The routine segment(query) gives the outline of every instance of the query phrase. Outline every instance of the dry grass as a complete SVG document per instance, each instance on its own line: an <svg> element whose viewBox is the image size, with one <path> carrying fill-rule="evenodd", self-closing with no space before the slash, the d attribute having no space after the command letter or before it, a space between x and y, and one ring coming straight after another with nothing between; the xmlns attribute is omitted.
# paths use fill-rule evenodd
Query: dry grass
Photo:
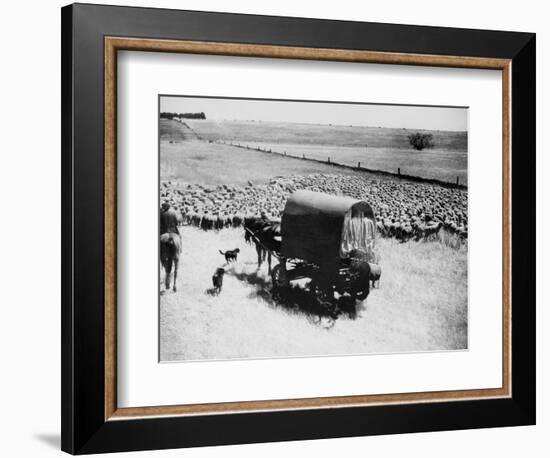
<svg viewBox="0 0 550 458"><path fill-rule="evenodd" d="M363 167L396 173L399 167L404 174L455 182L457 175L462 184L467 184L467 132L433 131L435 147L418 151L413 150L407 137L418 130L356 126L325 125L273 122L189 120L188 125L206 140L234 142L301 157L306 157L325 161L330 156L331 161L353 166L360 162Z"/></svg>
<svg viewBox="0 0 550 458"><path fill-rule="evenodd" d="M437 149L425 149L421 151L413 151L409 148L376 147L340 146L321 144L294 144L258 142L249 144L251 146L283 153L297 157L303 157L325 161L330 157L330 161L349 166L357 166L359 161L362 167L374 170L380 170L397 174L399 168L402 174L440 180L454 183L458 175L461 184L467 184L467 151L460 152Z"/></svg>
<svg viewBox="0 0 550 458"><path fill-rule="evenodd" d="M374 127L278 122L267 121L203 120L184 120L195 132L207 140L222 140L231 141L304 144L317 144L337 146L351 146L385 148L402 148L411 150L408 136L417 132L429 133L433 134L435 147L451 151L467 151L467 132L439 131L427 131L415 129Z"/></svg>
<svg viewBox="0 0 550 458"><path fill-rule="evenodd" d="M182 229L183 245L177 293L167 292L160 297L161 360L186 360L277 357L385 352L402 352L463 349L467 347L467 248L453 249L440 242L411 242L403 244L393 239L379 239L378 244L383 272L379 289L374 289L355 320L342 316L329 328L314 323L313 317L304 311L288 309L273 301L269 292L270 286L265 265L257 271L255 250L244 243L242 229L205 232L186 226ZM224 258L216 251L237 248L241 249L238 262L227 267L222 294L215 296L208 293L214 269L224 264Z"/></svg>
<svg viewBox="0 0 550 458"><path fill-rule="evenodd" d="M161 146L161 172L164 179L182 179L188 182L205 184L216 183L236 184L243 166L256 176L261 169L261 176L251 178L263 181L266 171L271 177L278 175L316 173L337 173L354 174L354 171L347 171L327 165L292 159L205 141L198 141L195 132L207 140L233 142L295 156L326 161L329 156L331 161L354 167L360 162L362 167L396 173L399 167L402 174L438 179L454 183L458 175L461 184L467 184L467 132L435 132L437 148L414 152L408 143L409 130L350 126L326 126L307 124L229 121L207 121L187 120L186 124L192 127L193 132L179 122L162 119L160 124Z"/></svg>
<svg viewBox="0 0 550 458"><path fill-rule="evenodd" d="M205 185L216 185L220 184L243 185L251 181L257 184L264 183L277 176L288 176L294 174L301 174L305 175L317 173L370 176L374 175L356 171L336 168L330 165L294 159L226 145L205 142L197 140L171 144L165 141L161 142L160 160L162 181L173 181Z"/></svg>

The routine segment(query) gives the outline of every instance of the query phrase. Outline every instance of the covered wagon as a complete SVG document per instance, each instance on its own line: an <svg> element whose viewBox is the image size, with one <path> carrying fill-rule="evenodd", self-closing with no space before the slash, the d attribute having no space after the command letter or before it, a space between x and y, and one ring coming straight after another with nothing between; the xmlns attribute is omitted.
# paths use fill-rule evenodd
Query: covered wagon
<svg viewBox="0 0 550 458"><path fill-rule="evenodd" d="M326 305L337 303L341 297L363 301L368 295L371 264L376 262L375 246L376 224L373 210L367 202L343 196L336 196L305 190L300 190L290 195L285 206L281 222L281 247L278 256L280 262L272 271L273 290L275 295L280 294L295 279L310 278L309 289L319 296Z"/></svg>

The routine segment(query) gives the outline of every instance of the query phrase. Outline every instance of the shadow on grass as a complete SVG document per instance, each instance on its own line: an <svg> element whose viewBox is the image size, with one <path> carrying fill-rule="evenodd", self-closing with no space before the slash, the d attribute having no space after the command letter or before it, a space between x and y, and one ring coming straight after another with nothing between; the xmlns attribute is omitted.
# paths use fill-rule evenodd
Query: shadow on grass
<svg viewBox="0 0 550 458"><path fill-rule="evenodd" d="M280 307L297 315L302 315L311 323L328 328L332 327L339 316L345 313L352 319L356 317L355 302L352 307L344 301L340 301L339 307L329 301L321 301L318 296L306 287L296 285L292 285L286 288L273 289L270 279L259 275L259 271L249 272L237 272L232 268L227 271L227 274L254 287L254 291L250 293L249 298L260 298L271 307L278 308Z"/></svg>

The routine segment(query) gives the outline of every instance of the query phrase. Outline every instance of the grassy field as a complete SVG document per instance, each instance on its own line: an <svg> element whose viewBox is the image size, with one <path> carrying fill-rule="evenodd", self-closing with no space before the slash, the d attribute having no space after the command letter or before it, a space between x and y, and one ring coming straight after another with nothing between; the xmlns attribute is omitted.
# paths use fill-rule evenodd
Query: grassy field
<svg viewBox="0 0 550 458"><path fill-rule="evenodd" d="M244 185L250 181L256 184L265 183L275 176L286 176L294 174L331 173L340 173L348 175L360 175L365 176L365 172L357 172L352 170L338 169L333 166L329 165L283 157L226 145L210 143L198 140L186 141L179 143L171 143L165 140L161 140L160 165L161 181L169 181L207 185L229 184L236 185Z"/></svg>
<svg viewBox="0 0 550 458"><path fill-rule="evenodd" d="M378 239L378 247L383 271L379 289L373 289L355 321L342 315L331 328L314 323L313 317L304 311L285 308L271 299L267 267L257 270L255 249L244 243L242 229L204 232L192 227L182 227L183 245L176 293L164 291L160 299L160 352L162 361L350 354L357 353L402 352L463 349L467 347L467 246L454 250L438 242L411 242L403 244L391 239ZM217 249L226 249L241 248L238 262L227 267L222 293L218 296L209 295L212 273L225 262Z"/></svg>
<svg viewBox="0 0 550 458"><path fill-rule="evenodd" d="M327 161L329 157L331 161L350 166L357 166L360 161L361 167L376 170L380 170L395 173L400 169L401 173L425 178L436 179L448 182L456 182L457 176L461 184L467 184L467 168L466 164L467 158L465 153L434 149L412 152L408 149L400 148L373 147L365 148L350 146L312 145L273 143L258 142L253 146L274 151L285 152L289 155Z"/></svg>
<svg viewBox="0 0 550 458"><path fill-rule="evenodd" d="M241 142L256 142L322 145L389 148L403 148L412 151L408 141L408 135L417 132L433 133L436 148L452 151L467 151L467 133L463 132L414 130L376 127L329 125L276 122L236 121L185 120L186 124L206 140L221 140Z"/></svg>
<svg viewBox="0 0 550 458"><path fill-rule="evenodd" d="M184 133L179 132L187 130L175 121L161 120L161 138L165 140L177 140L197 136L208 141L234 143L267 149L296 156L325 160L330 157L331 161L354 166L360 162L363 167L396 173L398 168L405 174L454 182L458 176L461 183L467 184L467 132L429 131L434 137L435 147L421 151L414 151L408 143L408 135L418 130L397 129L357 126L345 126L264 122L187 120L186 124L191 128L190 132ZM169 133L170 129L174 130L173 136Z"/></svg>

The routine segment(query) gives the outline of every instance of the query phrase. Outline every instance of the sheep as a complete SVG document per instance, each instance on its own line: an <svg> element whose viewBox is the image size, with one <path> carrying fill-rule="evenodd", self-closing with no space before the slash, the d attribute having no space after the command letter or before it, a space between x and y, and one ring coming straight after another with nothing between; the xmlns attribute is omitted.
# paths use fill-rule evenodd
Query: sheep
<svg viewBox="0 0 550 458"><path fill-rule="evenodd" d="M381 268L379 264L369 263L370 266L369 279L371 283L372 288L376 288L376 282L378 282L378 287L380 283L381 272Z"/></svg>
<svg viewBox="0 0 550 458"><path fill-rule="evenodd" d="M411 240L433 239L441 229L457 235L463 240L467 239L468 214L467 209L467 191L460 189L451 189L429 184L392 180L374 180L367 177L330 174L313 174L301 176L297 175L272 178L268 184L262 185L250 183L246 186L220 185L215 186L187 184L183 187L171 182L161 182L161 196L175 207L182 209L183 223L198 226L206 230L215 228L238 227L242 224L246 214L257 215L264 210L270 219L281 217L288 194L298 189L308 189L321 191L329 194L346 195L369 202L375 211L377 231L381 236L394 237L404 241Z"/></svg>

